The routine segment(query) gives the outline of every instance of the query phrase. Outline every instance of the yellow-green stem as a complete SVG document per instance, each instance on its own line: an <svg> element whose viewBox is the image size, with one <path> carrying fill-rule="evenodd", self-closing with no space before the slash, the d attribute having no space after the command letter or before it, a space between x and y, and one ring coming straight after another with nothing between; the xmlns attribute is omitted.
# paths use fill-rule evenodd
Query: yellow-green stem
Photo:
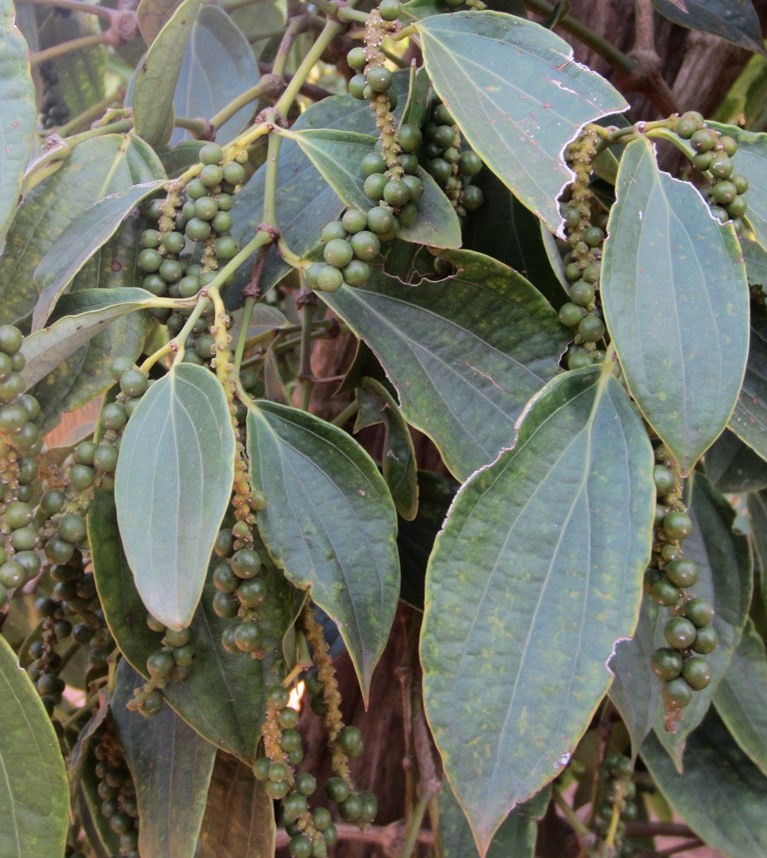
<svg viewBox="0 0 767 858"><path fill-rule="evenodd" d="M71 52L84 49L93 46L105 43L108 37L105 33L97 33L81 37L55 45L47 49L36 52L31 52L29 58L30 66L34 68L45 62L65 55Z"/></svg>

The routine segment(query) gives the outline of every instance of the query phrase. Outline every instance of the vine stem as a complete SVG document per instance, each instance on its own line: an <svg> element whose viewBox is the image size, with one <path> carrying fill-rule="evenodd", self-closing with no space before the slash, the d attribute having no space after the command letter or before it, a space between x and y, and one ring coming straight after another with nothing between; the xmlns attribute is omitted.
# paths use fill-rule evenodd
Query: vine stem
<svg viewBox="0 0 767 858"><path fill-rule="evenodd" d="M209 121L211 126L218 129L244 106L262 97L275 94L284 87L275 76L268 75L261 78L258 84L246 90L215 114Z"/></svg>
<svg viewBox="0 0 767 858"><path fill-rule="evenodd" d="M609 62L617 69L627 72L634 70L637 64L636 60L614 47L611 43L573 17L569 14L561 17L558 23L564 29ZM532 10L550 16L555 12L555 6L545 0L524 0L526 6Z"/></svg>
<svg viewBox="0 0 767 858"><path fill-rule="evenodd" d="M331 421L333 425L341 427L350 419L355 416L359 408L358 404L355 400L350 403Z"/></svg>
<svg viewBox="0 0 767 858"><path fill-rule="evenodd" d="M413 810L406 836L405 841L397 858L411 858L414 849L419 839L420 827L427 807L432 797L427 794L423 794L418 800Z"/></svg>
<svg viewBox="0 0 767 858"><path fill-rule="evenodd" d="M282 140L280 134L270 133L268 140L264 185L264 199L262 215L262 221L264 225L268 225L278 230L276 215L276 193L279 152Z"/></svg>
<svg viewBox="0 0 767 858"><path fill-rule="evenodd" d="M46 61L63 56L71 52L106 43L110 40L106 30L105 32L84 36L56 45L44 50L30 53L29 57L30 67L35 68Z"/></svg>
<svg viewBox="0 0 767 858"><path fill-rule="evenodd" d="M301 386L300 406L303 411L308 411L314 385L312 380L311 359L313 335L312 323L316 310L316 298L312 292L305 296L302 307L300 350L298 378Z"/></svg>
<svg viewBox="0 0 767 858"><path fill-rule="evenodd" d="M125 95L125 90L121 85L115 92L107 96L95 105L93 105L65 124L59 127L57 132L61 137L65 137L77 128L90 122L101 116L108 107L116 102L122 102Z"/></svg>

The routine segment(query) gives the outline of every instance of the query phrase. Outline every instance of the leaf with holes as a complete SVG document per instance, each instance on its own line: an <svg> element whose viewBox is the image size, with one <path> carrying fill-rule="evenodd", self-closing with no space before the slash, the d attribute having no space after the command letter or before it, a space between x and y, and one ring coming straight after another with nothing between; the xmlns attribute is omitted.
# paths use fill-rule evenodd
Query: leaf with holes
<svg viewBox="0 0 767 858"><path fill-rule="evenodd" d="M554 779L568 761L610 684L611 676L606 665L618 640L632 636L639 612L642 574L649 560L655 501L652 451L644 426L620 383L605 368L570 372L552 380L534 400L521 423L516 445L477 473L459 490L433 551L428 568L421 645L426 712L451 786L468 818L482 856L507 813Z"/></svg>

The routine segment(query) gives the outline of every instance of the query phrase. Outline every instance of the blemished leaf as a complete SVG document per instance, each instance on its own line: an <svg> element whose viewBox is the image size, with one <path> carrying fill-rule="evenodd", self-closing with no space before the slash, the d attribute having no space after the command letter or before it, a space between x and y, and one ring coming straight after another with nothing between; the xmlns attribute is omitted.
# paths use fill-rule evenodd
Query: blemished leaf
<svg viewBox="0 0 767 858"><path fill-rule="evenodd" d="M391 497L383 480L368 454L344 431L308 413L272 403L261 402L247 413L248 447L253 485L266 493L268 505L259 515L259 530L276 563L296 587L311 591L312 600L334 620L346 643L365 697L375 666L388 639L399 593L399 564L396 547L396 517Z"/></svg>
<svg viewBox="0 0 767 858"><path fill-rule="evenodd" d="M215 6L203 6L193 26L178 77L173 102L175 113L180 116L210 118L244 91L256 85L260 77L252 49L244 35L224 10ZM241 130L253 114L253 105L248 103L216 130L216 141L220 144L228 143ZM189 137L189 131L175 128L170 143L176 143Z"/></svg>
<svg viewBox="0 0 767 858"><path fill-rule="evenodd" d="M302 151L295 141L286 139L282 142L279 158L276 197L277 225L292 251L301 256L307 256L319 241L322 227L342 213L345 205ZM376 133L374 118L368 103L345 95L326 98L313 105L303 112L292 126L291 131L306 129L335 129L372 135ZM263 165L233 200L232 214L234 225L232 233L242 246L251 237L262 218L265 170ZM282 279L291 269L275 249L271 249L266 258L261 281L262 290L266 291ZM403 102L408 80L407 74L395 74L392 88Z"/></svg>
<svg viewBox="0 0 767 858"><path fill-rule="evenodd" d="M360 167L361 159L372 150L377 139L369 135L328 129L308 129L303 131L289 132L286 136L295 141L346 205L359 208L365 211L370 207L370 201L363 191L364 177ZM454 208L431 175L419 166L418 175L424 186L424 194L418 204L419 218L411 225L400 229L397 236L403 240L440 248L458 248L461 244L461 226Z"/></svg>
<svg viewBox="0 0 767 858"><path fill-rule="evenodd" d="M435 544L428 569L421 645L426 713L450 783L469 820L482 856L507 813L554 779L568 761L612 680L606 664L617 642L634 634L640 604L642 574L649 560L655 498L651 447L643 424L620 384L606 367L566 373L551 381L533 401L520 424L516 445L477 473L460 489Z"/></svg>
<svg viewBox="0 0 767 858"><path fill-rule="evenodd" d="M241 855L250 858L273 858L275 851L275 825L273 800L266 794L263 783L255 779L251 767L228 755L218 754L214 765L200 837L200 858L221 858L225 856Z"/></svg>
<svg viewBox="0 0 767 858"><path fill-rule="evenodd" d="M0 162L0 252L3 248L5 234L16 209L23 175L32 150L36 120L34 84L31 77L26 43L14 22L14 3L10 0L0 0L0 19L3 31L3 48L0 52L0 106L2 113L2 158Z"/></svg>
<svg viewBox="0 0 767 858"><path fill-rule="evenodd" d="M643 599L638 623L632 639L618 642L608 667L615 675L610 691L610 698L617 709L631 737L632 756L636 757L642 744L655 725L661 700L659 681L650 668L652 655L657 645L654 638L657 622L658 606L649 596L645 595Z"/></svg>
<svg viewBox="0 0 767 858"><path fill-rule="evenodd" d="M751 0L683 0L651 0L659 13L676 24L691 29L710 33L742 47L765 54L759 18Z"/></svg>
<svg viewBox="0 0 767 858"><path fill-rule="evenodd" d="M749 619L738 646L732 656L728 670L719 685L714 698L714 703L718 714L741 749L761 771L767 777L767 662L764 642Z"/></svg>
<svg viewBox="0 0 767 858"><path fill-rule="evenodd" d="M393 499L399 516L408 521L412 521L418 512L418 488L416 458L412 437L398 405L388 390L379 382L371 378L363 379L364 389L373 395L378 403L378 414L385 427L385 432L382 455L382 473Z"/></svg>
<svg viewBox="0 0 767 858"><path fill-rule="evenodd" d="M150 46L180 4L181 0L140 0L136 12L137 21L141 34L147 44Z"/></svg>
<svg viewBox="0 0 767 858"><path fill-rule="evenodd" d="M731 430L763 459L767 459L767 315L755 312L752 316L751 324L750 345L745 375L741 391L728 425Z"/></svg>
<svg viewBox="0 0 767 858"><path fill-rule="evenodd" d="M195 852L217 749L189 726L167 705L155 717L148 718L125 707L133 699L133 690L144 686L144 679L132 669L126 660L122 659L117 668L116 687L110 704L118 738L136 789L136 798L140 820L138 848L141 854L162 856L166 858L190 858Z"/></svg>
<svg viewBox="0 0 767 858"><path fill-rule="evenodd" d="M538 822L543 816L551 798L551 789L546 787L528 801L515 808L504 821L495 835L487 853L488 858L535 858L535 847L538 830ZM439 812L439 827L443 858L470 858L477 853L471 831L463 811L453 795L448 784L444 784L438 796Z"/></svg>
<svg viewBox="0 0 767 858"><path fill-rule="evenodd" d="M625 100L606 80L573 60L572 48L558 36L535 23L502 13L472 11L427 17L415 24L421 37L426 68L438 94L458 124L468 143L531 211L537 214L553 232L561 233L561 218L556 201L572 176L563 159L564 148L586 123L627 108Z"/></svg>
<svg viewBox="0 0 767 858"><path fill-rule="evenodd" d="M757 492L767 488L767 462L757 454L731 431L726 430L709 450L705 458L705 473L719 491L728 493Z"/></svg>
<svg viewBox="0 0 767 858"><path fill-rule="evenodd" d="M495 458L500 449L513 442L513 425L528 400L559 371L558 361L569 337L550 305L523 277L490 257L467 251L441 253L458 271L448 282L423 282L415 287L402 283L390 255L385 272L374 273L365 288L347 288L320 297L374 350L398 392L405 420L434 440L451 472L461 481ZM400 276L407 277L405 266Z"/></svg>
<svg viewBox="0 0 767 858"><path fill-rule="evenodd" d="M706 657L711 670L711 681L705 689L696 691L690 704L686 707L674 733L665 732L662 711L656 725L656 733L680 772L689 765L691 754L686 751L690 735L702 721L722 679L729 672L731 659L739 643L747 618L753 587L752 565L746 538L732 529L735 514L731 506L702 475L695 474L690 512L694 522L694 532L684 540L684 555L695 561L699 568L699 579L694 588L694 596L709 599L715 610L713 624L719 639L718 647ZM660 610L655 635L655 646L666 646L663 628L671 612Z"/></svg>
<svg viewBox="0 0 767 858"><path fill-rule="evenodd" d="M173 13L153 42L136 72L132 96L132 105L136 132L151 146L156 147L166 144L171 137L174 117L174 95L185 53L197 16L203 0L184 0Z"/></svg>
<svg viewBox="0 0 767 858"><path fill-rule="evenodd" d="M0 324L20 324L27 329L32 311L38 299L38 291L34 278L35 271L56 240L70 224L81 219L97 201L111 194L126 191L136 184L152 181L164 175L158 159L149 160L145 143L137 144L134 138L110 134L85 141L77 146L61 168L27 194L9 230L5 249L0 259Z"/></svg>
<svg viewBox="0 0 767 858"><path fill-rule="evenodd" d="M606 322L630 391L645 417L675 456L686 473L725 428L740 393L748 352L749 292L737 237L732 226L718 224L701 194L691 185L658 170L652 143L644 138L628 144L621 161L616 189L617 201L610 214L602 266L601 293Z"/></svg>
<svg viewBox="0 0 767 858"><path fill-rule="evenodd" d="M178 628L189 625L200 598L213 545L229 503L234 471L234 436L226 398L219 382L207 368L184 363L175 365L144 394L123 433L115 479L115 499L121 536L139 594L150 613L167 626ZM154 442L147 447L148 437Z"/></svg>
<svg viewBox="0 0 767 858"><path fill-rule="evenodd" d="M0 853L6 858L45 858L63 854L68 827L69 799L65 768L58 739L38 693L25 670L19 666L16 655L4 637L0 636L0 692L3 702L0 708L0 765L4 774L0 783Z"/></svg>
<svg viewBox="0 0 767 858"><path fill-rule="evenodd" d="M86 212L82 218L70 224L51 246L34 273L40 295L32 315L32 330L36 330L46 323L59 297L82 267L114 234L123 220L137 204L160 187L162 182L158 180L135 186L128 191L110 195L102 199Z"/></svg>
<svg viewBox="0 0 767 858"><path fill-rule="evenodd" d="M113 289L89 289L76 292L62 298L58 306L59 318L48 327L40 329L24 339L21 351L27 361L21 374L27 389L39 382L118 317L153 305L156 301L155 297L144 289L132 287Z"/></svg>
<svg viewBox="0 0 767 858"><path fill-rule="evenodd" d="M193 668L185 681L168 683L163 690L166 700L182 718L208 741L251 766L255 759L265 711L265 688L275 683L272 674L284 675L280 648L267 649L263 660L233 655L222 648L221 635L231 621L217 616L210 606L216 590L209 576L191 626L195 655ZM97 491L88 511L88 531L93 553L94 575L106 621L118 646L133 668L146 677L146 659L161 646L161 634L152 632L147 625L147 613L138 593L121 544L112 493ZM283 576L271 565L264 577L273 600L274 622L278 629L286 629L289 619L286 615L287 594ZM247 694L234 693L233 689L247 689ZM219 560L213 558L210 572ZM269 560L264 556L264 568Z"/></svg>
<svg viewBox="0 0 767 858"><path fill-rule="evenodd" d="M767 779L742 752L724 725L712 710L702 725L690 738L684 776L679 774L653 734L649 736L642 750L642 757L655 783L673 809L707 845L720 851L729 858L762 858L767 852L767 816L764 811L767 803Z"/></svg>

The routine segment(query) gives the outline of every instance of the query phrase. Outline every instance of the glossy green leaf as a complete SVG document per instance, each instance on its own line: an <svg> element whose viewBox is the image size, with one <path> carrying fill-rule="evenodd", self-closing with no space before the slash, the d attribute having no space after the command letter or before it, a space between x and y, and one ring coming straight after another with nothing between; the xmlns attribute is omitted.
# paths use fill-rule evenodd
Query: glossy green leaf
<svg viewBox="0 0 767 858"><path fill-rule="evenodd" d="M121 537L141 598L150 613L167 626L178 628L189 625L200 598L213 545L229 503L234 471L234 436L224 390L213 374L206 368L184 363L175 365L164 377L154 383L142 398L123 433L115 479L115 498Z"/></svg>
<svg viewBox="0 0 767 858"><path fill-rule="evenodd" d="M285 25L285 7L277 0L262 0L256 4L250 4L229 10L230 17L247 39L256 60L262 59L262 55L274 46L270 53L264 57L264 61L271 61L281 37L275 36L275 32Z"/></svg>
<svg viewBox="0 0 767 858"><path fill-rule="evenodd" d="M382 473L393 499L399 516L411 522L415 517L418 509L418 488L415 451L411 434L395 399L381 383L370 377L363 380L364 389L374 396L377 406L378 418L384 422L385 430L382 455Z"/></svg>
<svg viewBox="0 0 767 858"><path fill-rule="evenodd" d="M188 43L203 0L183 0L152 43L136 73L132 97L133 112L136 132L153 147L164 145L170 139L173 128L174 108L174 93Z"/></svg>
<svg viewBox="0 0 767 858"><path fill-rule="evenodd" d="M35 279L40 295L32 315L32 330L37 330L46 323L59 297L82 267L114 234L123 220L140 201L150 195L162 185L161 180L134 186L130 191L110 195L97 202L82 218L68 226L49 249L35 272Z"/></svg>
<svg viewBox="0 0 767 858"><path fill-rule="evenodd" d="M436 91L454 117L469 144L514 193L519 200L545 221L551 231L560 232L561 220L556 200L572 176L563 159L564 148L587 122L626 109L625 99L603 78L573 60L572 48L556 35L537 24L501 12L459 12L429 17L415 24L422 40L425 64Z"/></svg>
<svg viewBox="0 0 767 858"><path fill-rule="evenodd" d="M345 206L295 141L285 139L281 145L278 168L276 199L277 223L290 248L300 256L308 255L319 242L322 226L340 216ZM335 129L372 135L376 133L374 118L368 102L362 102L348 95L329 97L313 105L301 114L291 128L293 132L305 129ZM242 246L253 235L255 227L262 221L265 166L262 166L242 190L235 196L232 211L234 225L232 233ZM261 282L265 292L292 270L273 248L267 255ZM400 96L406 90L407 75L395 74L393 88Z"/></svg>
<svg viewBox="0 0 767 858"><path fill-rule="evenodd" d="M68 827L69 799L64 763L56 734L35 688L26 672L19 667L16 655L4 637L0 636L0 693L2 700L0 711L0 765L3 775L0 785L0 854L5 858L45 858L63 854Z"/></svg>
<svg viewBox="0 0 767 858"><path fill-rule="evenodd" d="M24 339L21 350L27 362L21 374L27 389L35 385L118 317L153 305L157 299L145 290L133 287L114 289L90 289L76 292L61 299L58 308L60 317L48 327L39 330Z"/></svg>
<svg viewBox="0 0 767 858"><path fill-rule="evenodd" d="M673 809L706 844L731 858L762 858L767 852L767 779L742 752L718 717L712 711L701 726L690 738L684 777L680 775L654 736L650 734L642 750L642 756L654 781Z"/></svg>
<svg viewBox="0 0 767 858"><path fill-rule="evenodd" d="M727 429L709 450L705 458L705 473L719 491L727 493L756 492L767 488L767 461L760 457L733 433Z"/></svg>
<svg viewBox="0 0 767 858"><path fill-rule="evenodd" d="M652 144L644 138L628 144L621 162L616 190L617 200L611 212L602 266L601 296L607 324L631 393L646 418L678 460L686 473L726 426L740 392L748 351L749 294L738 242L733 227L720 225L712 216L708 204L691 184L677 180L658 169Z"/></svg>
<svg viewBox="0 0 767 858"><path fill-rule="evenodd" d="M299 132L289 132L287 136L298 144L317 169L346 205L367 210L371 205L363 190L364 178L360 166L363 157L371 151L377 139L369 135L331 129L307 129ZM404 240L441 248L458 248L461 244L461 226L455 210L436 182L423 168L419 168L418 175L424 186L424 194L418 205L419 218L414 224L400 230L398 237Z"/></svg>
<svg viewBox="0 0 767 858"><path fill-rule="evenodd" d="M493 460L501 448L509 446L513 439L513 425L529 398L559 371L558 362L568 337L551 306L522 276L489 257L463 250L441 254L455 265L459 272L446 282L423 282L413 288L399 279L407 276L409 260L399 269L389 257L385 271L374 275L363 290L344 287L334 294L321 297L372 348L399 393L404 419L434 440L451 472L459 479L465 479L478 468Z"/></svg>
<svg viewBox="0 0 767 858"><path fill-rule="evenodd" d="M15 213L23 175L31 153L36 121L35 96L27 54L27 44L14 23L14 4L9 0L1 0L0 5L0 18L3 30L3 46L0 52L0 146L3 155L0 161L0 252L3 247L5 234L9 224Z"/></svg>
<svg viewBox="0 0 767 858"><path fill-rule="evenodd" d="M96 202L111 194L127 191L132 186L159 178L163 175L162 167L156 157L149 158L146 145L134 138L111 134L85 141L78 145L61 168L53 175L37 186L26 196L8 233L5 250L0 259L0 324L20 322L26 327L38 297L38 290L34 280L34 272L54 243L69 225L83 218Z"/></svg>
<svg viewBox="0 0 767 858"><path fill-rule="evenodd" d="M702 475L696 474L693 481L693 495L690 510L695 526L693 533L684 541L684 554L699 565L699 579L694 588L694 596L708 599L716 609L713 624L719 636L719 646L706 657L712 673L711 683L704 689L695 693L691 702L683 711L683 715L673 734L665 732L662 711L656 725L656 732L680 772L689 764L691 754L685 750L691 733L702 721L722 679L730 669L730 662L741 638L750 605L753 585L752 565L746 538L732 529L735 514L730 505ZM655 640L656 646L666 646L662 628L671 613L660 610Z"/></svg>
<svg viewBox="0 0 767 858"><path fill-rule="evenodd" d="M712 34L745 48L765 54L759 18L751 0L682 0L651 0L659 13L680 26Z"/></svg>
<svg viewBox="0 0 767 858"><path fill-rule="evenodd" d="M655 634L657 623L658 605L646 594L641 605L639 621L632 639L619 642L608 666L615 676L610 691L610 698L621 716L631 739L632 756L636 757L642 744L655 725L661 703L660 688L658 680L651 670L651 657L656 647Z"/></svg>
<svg viewBox="0 0 767 858"><path fill-rule="evenodd" d="M748 360L742 388L728 427L763 459L767 459L767 316L760 312L755 312L752 317Z"/></svg>
<svg viewBox="0 0 767 858"><path fill-rule="evenodd" d="M111 710L118 738L136 789L136 799L141 823L139 827L139 852L143 855L156 855L165 858L191 858L195 853L217 749L186 724L170 707L164 706L158 715L149 719L125 707L133 699L133 690L144 686L144 680L123 658L118 665L115 690L111 702Z"/></svg>
<svg viewBox="0 0 767 858"><path fill-rule="evenodd" d="M478 847L483 856L506 813L554 779L567 762L612 680L606 664L617 642L634 634L641 598L641 578L649 558L655 498L650 441L640 419L618 381L604 367L559 375L535 398L520 425L516 445L472 477L457 494L428 566L421 646L426 711L449 781L471 824Z"/></svg>
<svg viewBox="0 0 767 858"><path fill-rule="evenodd" d="M742 750L760 770L767 777L767 661L764 642L749 619L738 646L732 656L728 670L720 682L714 700L717 712Z"/></svg>
<svg viewBox="0 0 767 858"><path fill-rule="evenodd" d="M248 447L253 484L267 494L268 508L259 514L259 529L272 557L294 586L310 591L312 600L332 618L340 630L353 661L365 696L376 664L387 641L399 593L399 566L396 549L396 522L392 501L383 479L367 453L344 431L308 413L272 403L262 402L247 414Z"/></svg>
<svg viewBox="0 0 767 858"><path fill-rule="evenodd" d="M225 754L219 754L214 766L200 838L200 853L198 858L221 858L225 856L246 856L250 858L275 858L275 825L273 801L265 792L263 783L256 780L250 767Z"/></svg>
<svg viewBox="0 0 767 858"><path fill-rule="evenodd" d="M136 12L137 21L141 34L147 44L150 46L180 4L181 0L140 0Z"/></svg>
<svg viewBox="0 0 767 858"><path fill-rule="evenodd" d="M255 760L265 709L265 687L280 680L271 673L283 670L280 651L267 650L263 660L226 653L221 644L221 636L230 621L219 618L212 610L211 602L216 590L209 577L191 626L196 654L193 667L186 681L168 683L163 692L173 709L191 726L211 743L249 764ZM94 573L100 599L110 631L123 654L133 667L145 676L147 657L161 646L161 635L150 631L146 624L147 613L138 593L122 547L112 494L98 490L88 512L88 531L93 553ZM264 577L276 604L272 606L276 628L285 629L288 622L283 605L288 601L283 577L272 567Z"/></svg>
<svg viewBox="0 0 767 858"><path fill-rule="evenodd" d="M551 797L551 789L546 787L531 799L515 808L503 822L492 841L487 854L488 858L535 858L535 848L539 821L546 811ZM444 784L438 796L440 836L443 858L469 858L477 854L471 831L463 811L453 795L448 784Z"/></svg>
<svg viewBox="0 0 767 858"><path fill-rule="evenodd" d="M210 118L244 91L256 85L260 77L253 52L246 38L224 10L215 6L203 6L193 26L178 77L173 104L177 116ZM253 105L248 103L216 130L216 142L223 145L232 139L241 131L253 114ZM190 136L188 131L175 129L171 138L172 144Z"/></svg>

